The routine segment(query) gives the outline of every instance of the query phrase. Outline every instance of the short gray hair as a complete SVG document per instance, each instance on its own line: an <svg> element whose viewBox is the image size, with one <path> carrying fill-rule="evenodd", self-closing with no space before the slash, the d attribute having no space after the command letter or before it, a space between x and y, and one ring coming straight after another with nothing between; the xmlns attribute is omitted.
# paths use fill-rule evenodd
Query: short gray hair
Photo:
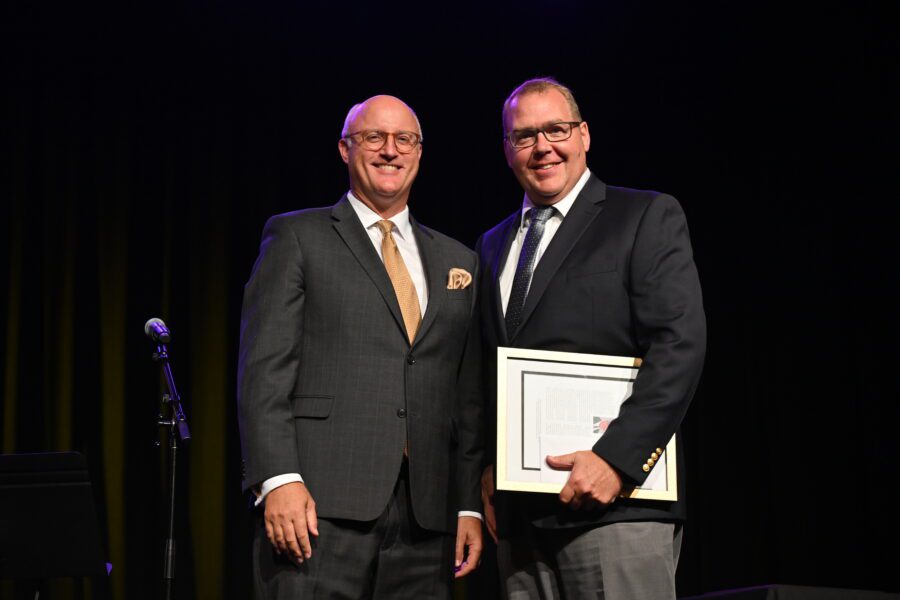
<svg viewBox="0 0 900 600"><path fill-rule="evenodd" d="M518 98L529 94L538 93L545 93L550 90L553 89L562 94L566 101L575 121L582 121L581 113L573 94L571 90L567 87L551 77L540 77L527 80L513 90L504 102L502 112L502 116L504 132L506 131L506 124L505 119L508 112L513 101Z"/></svg>

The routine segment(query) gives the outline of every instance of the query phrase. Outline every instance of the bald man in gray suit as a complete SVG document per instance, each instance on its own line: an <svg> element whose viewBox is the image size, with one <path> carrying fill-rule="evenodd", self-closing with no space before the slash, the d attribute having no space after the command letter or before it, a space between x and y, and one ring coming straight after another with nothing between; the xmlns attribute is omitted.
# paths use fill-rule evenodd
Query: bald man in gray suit
<svg viewBox="0 0 900 600"><path fill-rule="evenodd" d="M480 342L475 304L477 256L461 244L414 221L406 206L422 153L422 132L415 113L398 98L378 95L350 109L339 144L340 155L348 166L351 189L333 206L275 216L265 225L259 257L245 289L239 358L238 401L246 490L254 492L258 523L253 551L256 598L449 598L453 575L463 576L476 567L481 550L481 507L479 477L483 459Z"/></svg>

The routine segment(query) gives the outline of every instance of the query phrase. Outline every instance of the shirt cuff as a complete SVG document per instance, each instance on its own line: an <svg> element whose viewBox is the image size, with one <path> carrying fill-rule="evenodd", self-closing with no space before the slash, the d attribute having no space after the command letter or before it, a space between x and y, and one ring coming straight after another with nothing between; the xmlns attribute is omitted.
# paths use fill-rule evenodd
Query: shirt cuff
<svg viewBox="0 0 900 600"><path fill-rule="evenodd" d="M278 487L294 482L298 482L303 483L303 480L299 473L289 473L275 476L264 481L258 491L254 490L258 498L254 501L254 506L259 506L264 500L267 494Z"/></svg>
<svg viewBox="0 0 900 600"><path fill-rule="evenodd" d="M484 520L482 514L477 512L471 511L458 511L458 517L464 517L466 516L471 517L475 517L483 522Z"/></svg>

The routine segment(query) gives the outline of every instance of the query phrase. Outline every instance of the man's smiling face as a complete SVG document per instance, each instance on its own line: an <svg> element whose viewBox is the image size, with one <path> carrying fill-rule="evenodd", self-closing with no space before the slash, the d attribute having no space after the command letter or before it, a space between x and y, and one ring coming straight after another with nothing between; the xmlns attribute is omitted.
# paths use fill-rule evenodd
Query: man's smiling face
<svg viewBox="0 0 900 600"><path fill-rule="evenodd" d="M508 164L531 201L537 205L552 205L564 198L572 189L586 169L586 155L590 145L590 136L587 123L583 122L573 129L570 139L559 142L549 142L543 133L538 133L536 145L519 149L512 147L508 141L503 144ZM557 90L551 89L546 91L528 93L514 98L504 116L505 132L526 129L539 129L554 123L577 121L564 96Z"/></svg>
<svg viewBox="0 0 900 600"><path fill-rule="evenodd" d="M339 150L344 161L348 166L352 190L359 199L387 218L401 211L406 205L411 187L417 173L422 150L420 143L409 153L398 152L395 135L401 132L411 132L421 136L417 120L409 107L398 99L390 96L376 96L364 102L352 117L348 125L348 133L378 131L390 134L382 147L378 151L369 150L353 139L342 139L339 144Z"/></svg>

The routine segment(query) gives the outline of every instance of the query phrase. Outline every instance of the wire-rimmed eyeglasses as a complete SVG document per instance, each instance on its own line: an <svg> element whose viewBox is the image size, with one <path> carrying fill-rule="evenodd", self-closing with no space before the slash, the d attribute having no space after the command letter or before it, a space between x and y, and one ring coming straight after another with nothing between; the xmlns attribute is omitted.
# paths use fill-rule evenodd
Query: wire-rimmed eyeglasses
<svg viewBox="0 0 900 600"><path fill-rule="evenodd" d="M410 153L423 141L421 136L415 132L401 131L392 133L375 130L365 130L347 134L343 139L350 139L359 144L364 148L371 151L377 151L382 149L390 136L394 138L394 145L399 153Z"/></svg>

